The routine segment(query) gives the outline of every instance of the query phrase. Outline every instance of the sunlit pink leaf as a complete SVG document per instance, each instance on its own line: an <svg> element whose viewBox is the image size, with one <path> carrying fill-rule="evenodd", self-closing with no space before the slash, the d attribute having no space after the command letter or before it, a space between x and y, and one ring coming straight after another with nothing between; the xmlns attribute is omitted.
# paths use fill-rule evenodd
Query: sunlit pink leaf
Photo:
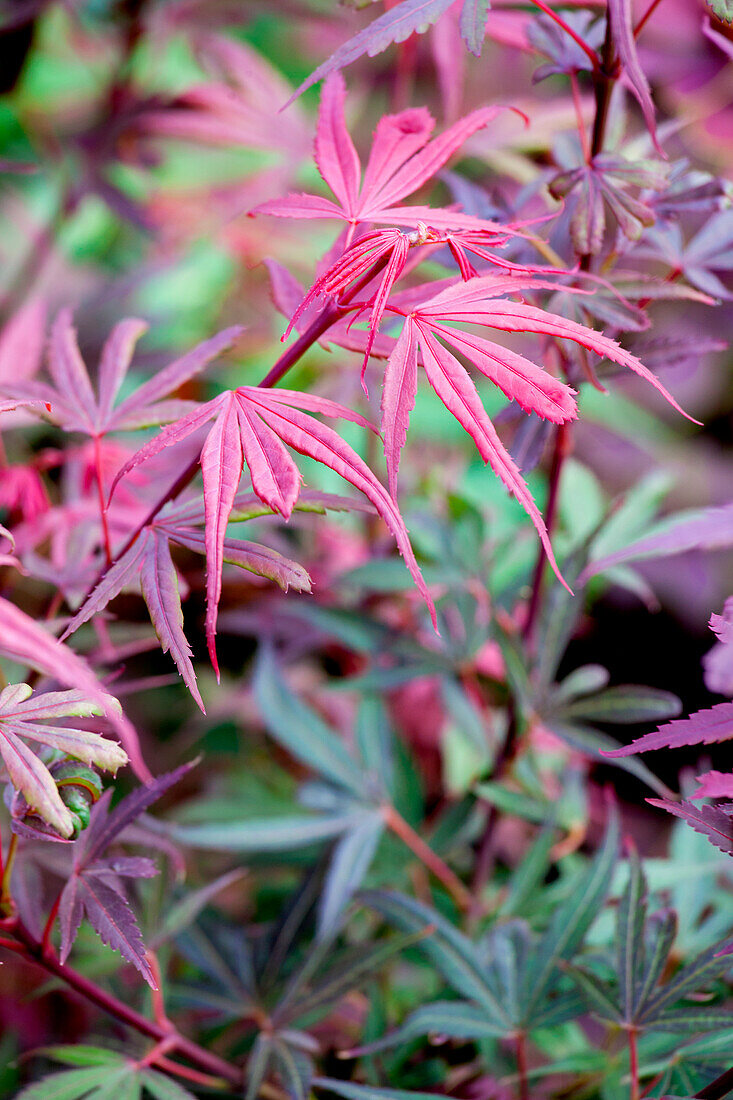
<svg viewBox="0 0 733 1100"><path fill-rule="evenodd" d="M630 369L650 383L680 414L699 424L684 411L657 378L634 356L611 339L583 325L527 304L501 299L494 300L488 299L482 302L472 300L463 305L457 300L439 311L441 320L484 325L510 332L533 332L571 340L578 344ZM482 280L471 280L465 287ZM420 312L427 313L429 308Z"/></svg>
<svg viewBox="0 0 733 1100"><path fill-rule="evenodd" d="M333 418L344 419L376 433L377 429L370 421L354 411L334 401L316 394L279 388L264 390L258 387L239 387L238 393L249 396L255 401L260 402L280 404Z"/></svg>
<svg viewBox="0 0 733 1100"><path fill-rule="evenodd" d="M367 222L416 227L422 222L433 228L486 230L499 229L495 223L449 210L434 210L428 207L402 207L393 205L415 191L435 175L470 136L493 120L505 108L501 106L481 108L464 117L426 145L435 122L425 109L412 109L382 118L377 125L361 191L358 187L358 159L343 122L343 87L330 78L324 88L317 143L322 141L317 154L319 166L333 172L335 203L317 196L290 194L286 197L269 200L255 207L250 213L300 218L337 217L352 223ZM386 20L414 3L407 0L391 12L385 13ZM420 5L426 0L414 0ZM334 65L328 72L341 66Z"/></svg>
<svg viewBox="0 0 733 1100"><path fill-rule="evenodd" d="M295 409L286 409L265 397L260 415L286 444L332 469L366 495L372 502L392 533L410 572L430 611L433 625L437 627L434 606L411 547L403 520L393 500L369 468L350 446L332 429Z"/></svg>
<svg viewBox="0 0 733 1100"><path fill-rule="evenodd" d="M417 389L417 347L414 335L414 325L408 321L404 326L386 366L381 405L385 455L388 473L390 493L396 498L398 473L401 452L406 440L410 414L414 407Z"/></svg>
<svg viewBox="0 0 733 1100"><path fill-rule="evenodd" d="M457 122L421 149L388 180L374 191L364 196L359 215L369 221L372 212L390 207L415 191L435 175L470 136L487 125L505 108L494 106L478 109Z"/></svg>
<svg viewBox="0 0 733 1100"><path fill-rule="evenodd" d="M429 381L446 407L472 437L482 457L522 505L534 524L551 565L562 584L567 587L558 568L542 516L516 466L501 442L485 410L473 383L468 374L458 361L443 347L426 327L417 322L424 368Z"/></svg>
<svg viewBox="0 0 733 1100"><path fill-rule="evenodd" d="M258 413L252 409L246 399L238 398L239 425L241 442L254 489L259 498L276 512L288 519L300 491L301 477L296 465L276 433L260 420Z"/></svg>
<svg viewBox="0 0 733 1100"><path fill-rule="evenodd" d="M149 327L145 321L131 318L122 321L115 327L105 343L100 362L98 383L99 403L97 422L100 428L106 424L110 417L115 399L129 368L136 343Z"/></svg>
<svg viewBox="0 0 733 1100"><path fill-rule="evenodd" d="M284 197L272 199L258 205L251 213L264 214L279 217L301 218L310 219L328 217L346 219L346 215L342 208L327 198L304 193L298 194L290 193Z"/></svg>
<svg viewBox="0 0 733 1100"><path fill-rule="evenodd" d="M242 326L231 326L200 344L158 372L140 387L128 398L119 405L110 418L109 427L119 430L127 426L128 419L137 415L144 409L179 389L183 384L198 374L226 350L232 346L244 330Z"/></svg>
<svg viewBox="0 0 733 1100"><path fill-rule="evenodd" d="M325 82L322 90L315 145L315 160L321 175L343 207L354 211L361 178L361 165L354 145L346 127L344 113L345 85L340 73L332 73Z"/></svg>
<svg viewBox="0 0 733 1100"><path fill-rule="evenodd" d="M87 370L80 354L70 309L66 308L60 311L52 326L48 360L50 373L58 390L69 398L75 404L78 415L85 428L94 430L96 418L96 402Z"/></svg>
<svg viewBox="0 0 733 1100"><path fill-rule="evenodd" d="M152 623L164 653L169 651L184 682L200 709L205 713L205 709L199 692L191 659L192 652L183 632L183 617L176 570L171 557L168 540L163 533L153 530L147 541L140 568L140 579L143 596L149 611Z"/></svg>
<svg viewBox="0 0 733 1100"><path fill-rule="evenodd" d="M364 176L363 193L372 196L416 153L426 144L435 126L435 121L425 107L407 109L397 114L382 116L374 132L372 147Z"/></svg>
<svg viewBox="0 0 733 1100"><path fill-rule="evenodd" d="M577 408L574 398L574 391L570 387L519 354L475 335L434 323L430 328L465 356L479 370L494 382L508 398L516 400L521 407L555 423L564 423L577 417Z"/></svg>
<svg viewBox="0 0 733 1100"><path fill-rule="evenodd" d="M212 429L208 435L201 452L201 466L203 477L204 491L207 573L207 607L206 628L207 642L212 665L219 681L219 670L215 647L216 617L222 585L223 545L229 516L242 473L244 458L241 427L242 413L234 393L230 393Z"/></svg>

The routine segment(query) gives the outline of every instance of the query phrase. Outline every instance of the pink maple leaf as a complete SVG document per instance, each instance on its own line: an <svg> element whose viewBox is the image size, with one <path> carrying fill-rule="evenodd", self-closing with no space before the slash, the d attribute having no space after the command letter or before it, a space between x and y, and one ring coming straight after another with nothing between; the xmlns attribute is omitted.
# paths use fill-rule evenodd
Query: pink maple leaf
<svg viewBox="0 0 733 1100"><path fill-rule="evenodd" d="M395 283L406 270L411 250L427 246L431 251L445 243L450 247L464 281L479 275L468 256L469 252L515 274L528 275L550 273L555 276L571 272L516 264L499 257L493 250L502 245L516 232L514 228L497 233L485 230L466 230L450 231L438 230L419 221L416 230L406 233L396 228L381 229L364 234L323 271L297 305L282 339L286 339L302 318L310 313L319 297L332 297L339 305L351 300L360 288L365 290L365 299L358 309L370 311L369 325L363 349L362 385L367 393L364 378L369 356L374 348L379 326ZM349 297L341 299L347 289ZM347 333L355 321L352 317ZM537 288L544 284L534 283Z"/></svg>
<svg viewBox="0 0 733 1100"><path fill-rule="evenodd" d="M239 326L231 327L202 343L155 374L118 404L117 398L130 366L136 343L147 330L147 323L139 319L129 318L117 323L104 345L99 364L96 393L79 349L71 311L65 308L59 312L52 327L47 361L52 384L42 382L0 383L0 392L21 402L33 401L46 403L49 418L66 429L98 439L112 431L135 430L171 421L191 409L191 402L165 399L206 367L220 354L232 345L243 329Z"/></svg>
<svg viewBox="0 0 733 1100"><path fill-rule="evenodd" d="M120 479L142 462L184 439L214 419L214 423L201 449L200 460L204 486L205 548L207 560L207 604L206 633L211 662L218 676L215 640L218 602L221 594L226 529L245 463L249 470L255 495L270 508L288 520L299 496L302 477L287 447L329 467L363 493L370 500L391 531L411 573L430 610L435 625L435 609L411 547L405 526L394 500L361 458L334 430L308 414L314 413L347 419L373 430L373 426L353 411L325 398L283 389L272 390L247 386L223 393L167 427L141 449L119 471L112 488L112 493Z"/></svg>
<svg viewBox="0 0 733 1100"><path fill-rule="evenodd" d="M315 160L322 177L331 190L336 201L317 195L295 193L257 205L251 213L307 219L330 217L348 222L350 226L349 244L357 225L367 222L416 227L419 221L427 221L435 228L498 229L494 223L458 212L396 205L431 179L470 136L487 125L505 108L495 106L480 108L461 119L433 140L429 140L436 123L426 108L414 108L383 117L377 125L369 158L363 176L359 157L345 123L344 113L345 85L340 74L332 73L324 83L315 140Z"/></svg>
<svg viewBox="0 0 733 1100"><path fill-rule="evenodd" d="M417 368L420 360L431 385L445 405L474 440L483 458L522 504L535 525L553 568L558 572L542 517L514 462L502 444L469 375L447 344L467 358L471 364L526 410L559 424L577 417L573 390L525 357L482 337L452 326L456 324L480 325L508 332L531 332L569 340L627 367L654 385L676 409L680 407L642 363L606 336L575 322L523 302L508 301L504 294L545 285L530 275L525 278L485 276L447 287L429 299L405 307L389 306L390 310L405 317L404 327L386 366L382 404L382 422L390 490L395 495L400 455L406 436L417 387Z"/></svg>
<svg viewBox="0 0 733 1100"><path fill-rule="evenodd" d="M88 596L65 630L62 641L95 615L99 614L122 590L138 582L163 652L170 652L184 682L198 706L205 713L191 657L192 651L184 634L179 577L171 555L171 542L203 556L207 553L206 533L199 528L206 525L205 503L198 501L173 508L169 506L145 526L131 547L114 562ZM256 575L275 581L284 590L311 591L310 577L303 567L266 546L239 539L225 538L221 548L222 562L235 565ZM238 494L232 503L235 510L252 508L252 494ZM259 509L254 509L254 514L267 514L268 510L257 502Z"/></svg>

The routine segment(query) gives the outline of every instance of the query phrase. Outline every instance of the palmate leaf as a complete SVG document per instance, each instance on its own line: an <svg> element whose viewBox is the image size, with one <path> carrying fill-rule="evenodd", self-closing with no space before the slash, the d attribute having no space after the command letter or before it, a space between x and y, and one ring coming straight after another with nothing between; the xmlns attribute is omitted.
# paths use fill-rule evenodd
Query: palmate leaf
<svg viewBox="0 0 733 1100"><path fill-rule="evenodd" d="M50 1075L22 1090L18 1095L17 1100L81 1100L89 1097L98 1100L102 1088L112 1080L116 1089L123 1085L125 1077L130 1078L130 1071L125 1067L112 1070L109 1065L61 1072Z"/></svg>
<svg viewBox="0 0 733 1100"><path fill-rule="evenodd" d="M316 954L316 961L308 960L304 965L301 972L290 982L272 1014L279 1026L289 1026L296 1022L324 1015L333 1009L350 990L356 988L379 972L384 963L425 937L425 929L417 932L392 937L388 940L356 945L337 954L330 965L321 962L320 953ZM319 944L315 952L325 952L325 944ZM337 929L332 929L330 938L332 943Z"/></svg>
<svg viewBox="0 0 733 1100"><path fill-rule="evenodd" d="M578 721L570 722L551 714L543 717L543 723L562 740L575 749L586 754L590 757L602 761L611 758L624 770L635 776L658 794L667 796L671 793L665 784L657 778L648 766L641 761L634 759L629 759L617 740L604 732Z"/></svg>
<svg viewBox="0 0 733 1100"><path fill-rule="evenodd" d="M421 941L420 948L456 992L479 1005L487 1018L498 1028L510 1030L513 1025L500 999L500 991L494 987L477 947L435 910L409 897L391 892L366 891L359 896L367 906L374 909L389 921L405 931L416 932L435 926L435 932Z"/></svg>
<svg viewBox="0 0 733 1100"><path fill-rule="evenodd" d="M260 649L253 682L255 699L269 733L294 756L330 782L361 799L364 793L364 766L349 752L344 743L315 713L290 691L280 673L272 650L265 646Z"/></svg>
<svg viewBox="0 0 733 1100"><path fill-rule="evenodd" d="M118 1063L122 1060L119 1053L90 1045L82 1044L48 1046L39 1049L35 1052L59 1063L79 1067L91 1067Z"/></svg>
<svg viewBox="0 0 733 1100"><path fill-rule="evenodd" d="M485 33L487 17L490 6L490 0L464 0L460 18L460 33L469 51L476 56L480 56Z"/></svg>
<svg viewBox="0 0 733 1100"><path fill-rule="evenodd" d="M632 847L628 854L629 872L629 881L618 906L616 924L616 968L619 981L619 996L623 1019L632 1020L636 1009L640 988L639 975L643 972L645 951L644 932L646 916L646 883L636 850Z"/></svg>
<svg viewBox="0 0 733 1100"><path fill-rule="evenodd" d="M585 1003L596 1016L605 1021L617 1023L623 1019L623 1013L611 990L603 983L599 981L598 976L579 966L569 966L566 971L573 978L580 990Z"/></svg>
<svg viewBox="0 0 733 1100"><path fill-rule="evenodd" d="M473 439L482 457L530 516L558 578L565 584L555 562L544 521L515 463L501 442L477 392L474 382L453 351L459 352L506 395L527 410L553 422L566 423L577 416L574 390L524 357L496 343L453 326L471 324L507 332L528 332L566 339L630 369L650 383L681 413L680 407L643 364L610 339L581 324L520 301L507 300L505 295L549 286L530 271L511 277L492 275L471 278L402 307L393 302L388 309L404 317L404 327L387 362L382 407L382 425L391 491L394 495L401 449L406 439L409 417L416 396L418 355L429 382L445 406Z"/></svg>
<svg viewBox="0 0 733 1100"><path fill-rule="evenodd" d="M255 1100L260 1094L260 1088L268 1072L272 1050L273 1036L260 1032L256 1038L249 1056L246 1069L246 1085L245 1100Z"/></svg>
<svg viewBox="0 0 733 1100"><path fill-rule="evenodd" d="M646 918L647 880L634 848L629 851L629 873L627 883L617 909L614 958L615 978L611 982L576 965L568 969L592 1013L603 1019L640 1032L652 1029L686 1033L730 1026L733 1022L733 1014L717 1006L683 1005L684 998L700 991L710 979L724 973L730 967L730 961L720 957L720 944L714 945L689 962L662 986L658 984L668 965L676 927L675 912L665 910Z"/></svg>
<svg viewBox="0 0 733 1100"><path fill-rule="evenodd" d="M275 1035L272 1042L272 1059L286 1092L291 1100L308 1100L314 1067L312 1059L307 1052L288 1042L282 1037Z"/></svg>
<svg viewBox="0 0 733 1100"><path fill-rule="evenodd" d="M52 1074L22 1090L15 1100L140 1100L144 1097L154 1100L196 1100L194 1095L170 1078L152 1069L144 1068L120 1055L94 1048L88 1048L96 1057L95 1061L90 1060L86 1068ZM65 1048L50 1048L45 1052L56 1060L73 1062L72 1057L73 1047L67 1058Z"/></svg>
<svg viewBox="0 0 733 1100"><path fill-rule="evenodd" d="M74 633L137 579L163 652L170 652L184 682L200 709L205 713L191 658L191 649L183 630L183 615L177 572L171 555L170 542L198 554L207 555L207 538L197 525L205 523L204 510L197 504L175 509L166 509L150 524L144 528L128 551L120 556L105 573L66 628L63 639ZM221 547L221 563L236 565L256 575L275 581L283 590L310 591L310 578L303 567L264 545L224 537ZM243 494L240 499L244 508L249 496ZM261 507L261 514L272 514L271 509Z"/></svg>
<svg viewBox="0 0 733 1100"><path fill-rule="evenodd" d="M207 642L214 670L219 676L215 648L217 609L221 590L226 526L235 501L244 463L248 466L255 494L271 509L289 520L300 491L301 475L287 447L330 468L365 495L388 526L436 625L434 606L411 547L407 531L396 504L363 460L334 430L318 421L311 413L347 419L369 429L373 427L359 415L328 399L282 389L272 390L255 387L242 387L223 393L167 427L142 448L119 470L112 488L141 463L214 421L200 454L204 486L205 544L207 563Z"/></svg>
<svg viewBox="0 0 733 1100"><path fill-rule="evenodd" d="M567 899L554 913L549 927L537 944L527 965L522 999L525 1023L529 1028L534 1012L542 1008L542 1002L555 983L559 964L574 957L602 905L610 886L611 876L617 859L619 828L617 815L614 810L610 815L603 842L589 867Z"/></svg>
<svg viewBox="0 0 733 1100"><path fill-rule="evenodd" d="M153 973L145 957L145 947L139 927L129 903L117 884L113 885L91 869L86 873L75 874L64 889L59 910L59 920L62 933L61 960L65 961L84 915L104 944L119 952L126 960L134 965L152 988L156 988Z"/></svg>
<svg viewBox="0 0 733 1100"><path fill-rule="evenodd" d="M568 197L570 205L574 210L570 225L574 245L580 254L596 254L602 246L605 235L606 223L605 207L610 210L621 230L629 240L637 241L645 228L655 222L655 214L651 207L628 193L626 187L631 185L641 189L663 190L666 185L666 171L658 162L637 160L631 161L617 155L601 153L579 166L574 166L555 177L549 187L555 198Z"/></svg>
<svg viewBox="0 0 733 1100"><path fill-rule="evenodd" d="M126 960L132 963L150 985L155 989L155 980L146 956L145 946L133 912L121 885L120 878L152 877L158 871L151 859L122 857L104 858L109 845L118 840L126 828L185 774L193 764L187 764L154 780L123 798L113 810L109 810L111 792L106 792L91 810L89 826L75 844L72 870L62 891L59 908L59 925L61 934L60 961L65 963L85 915L104 943L119 951Z"/></svg>
<svg viewBox="0 0 733 1100"><path fill-rule="evenodd" d="M640 1011L640 1018L643 1023L652 1023L675 1007L677 1003L685 997L704 988L711 978L724 974L731 966L730 958L720 955L721 944L714 944L682 967L659 991L648 999L645 1006Z"/></svg>
<svg viewBox="0 0 733 1100"><path fill-rule="evenodd" d="M142 758L138 736L133 726L122 713L118 701L104 689L86 662L9 601L0 596L0 653L45 674L70 687L82 691L100 705L119 737L137 776L145 781L152 777Z"/></svg>
<svg viewBox="0 0 733 1100"><path fill-rule="evenodd" d="M721 507L687 510L661 520L641 537L612 552L595 558L590 564L580 578L582 584L592 576L616 566L636 561L651 560L687 552L694 549L705 550L723 549L733 545L733 505L725 505Z"/></svg>
<svg viewBox="0 0 733 1100"><path fill-rule="evenodd" d="M162 400L200 372L232 345L243 331L242 326L234 326L209 339L158 372L115 408L115 402L128 371L136 343L147 330L147 323L137 319L124 319L114 328L103 348L98 375L98 392L96 396L79 349L71 311L62 308L52 326L48 363L53 385L34 381L13 385L7 383L1 387L6 393L35 398L50 405L48 417L65 429L98 438L112 431L131 430L157 425L176 418L191 408L191 402Z"/></svg>
<svg viewBox="0 0 733 1100"><path fill-rule="evenodd" d="M679 714L682 708L681 702L677 696L669 692L656 689L631 685L618 685L596 694L589 694L566 705L563 710L563 716L571 719L578 718L607 723L634 724L670 718Z"/></svg>
<svg viewBox="0 0 733 1100"><path fill-rule="evenodd" d="M357 733L357 746L363 749L366 759L359 759L311 708L293 694L280 674L273 652L266 646L260 649L253 682L255 700L268 732L297 759L327 781L327 785L311 785L307 802L319 814L171 827L170 832L178 840L197 847L244 852L290 851L328 840L335 840L318 910L318 940L330 936L340 922L344 908L367 874L387 823L382 804L388 793L391 760L385 740L385 716L377 703L361 708ZM305 787L301 801L306 802Z"/></svg>
<svg viewBox="0 0 733 1100"><path fill-rule="evenodd" d="M339 925L342 914L348 902L361 885L369 869L386 826L383 812L379 809L363 814L341 837L334 848L319 907L318 928L318 938L328 936Z"/></svg>
<svg viewBox="0 0 733 1100"><path fill-rule="evenodd" d="M637 1006L646 1003L662 977L677 933L677 914L671 908L655 912L647 919L643 930L644 948L644 965L636 981L635 1002Z"/></svg>
<svg viewBox="0 0 733 1100"><path fill-rule="evenodd" d="M657 140L655 118L655 112L648 81L639 60L634 29L635 24L633 8L630 0L609 0L608 9L608 18L613 37L613 41L626 78L631 89L639 104L653 142L660 155L664 156Z"/></svg>
<svg viewBox="0 0 733 1100"><path fill-rule="evenodd" d="M434 177L472 134L489 124L505 108L494 106L480 108L461 118L433 140L429 140L436 122L426 108L412 108L381 118L375 130L372 147L362 180L360 163L354 159L353 144L346 128L344 116L345 87L341 75L331 70L323 86L316 138L316 162L323 178L336 198L336 202L318 195L293 193L260 204L250 213L295 218L337 218L354 225L365 223L417 228L421 222L435 228L467 228L507 234L506 226L458 212L421 206L396 206ZM450 5L444 0L406 0L414 8L441 5L444 9ZM406 9L402 3L380 18L390 21ZM338 333L339 344L345 335L343 324ZM344 174L346 160L348 164L348 186Z"/></svg>
<svg viewBox="0 0 733 1100"><path fill-rule="evenodd" d="M339 837L357 824L359 817L353 813L297 815L226 822L168 826L166 831L176 840L187 845L204 849L256 853L260 852L293 851Z"/></svg>
<svg viewBox="0 0 733 1100"><path fill-rule="evenodd" d="M393 44L403 42L413 34L422 34L435 24L455 0L400 0L402 1L380 16L340 47L303 82L292 96L287 105L320 79L347 66L365 54L373 58ZM461 36L470 52L480 57L490 0L463 0L459 24Z"/></svg>
<svg viewBox="0 0 733 1100"><path fill-rule="evenodd" d="M552 823L547 823L541 830L534 841L513 870L505 889L505 896L498 911L500 917L510 917L519 915L527 902L536 892L544 880L551 863L550 853L555 841L555 830Z"/></svg>
<svg viewBox="0 0 733 1100"><path fill-rule="evenodd" d="M85 763L114 773L128 762L127 754L115 743L86 730L40 724L46 719L98 715L103 714L102 703L87 699L82 691L54 692L35 694L28 684L13 684L0 691L0 756L14 788L23 795L28 806L63 837L71 837L74 831L71 813L62 800L53 777L46 766L26 744L26 740L55 749Z"/></svg>
<svg viewBox="0 0 733 1100"><path fill-rule="evenodd" d="M540 688L546 687L553 683L582 611L582 601L578 590L581 586L579 576L587 560L587 546L583 545L568 556L563 564L563 575L576 593L575 598L561 585L553 583L544 600L538 623L537 663L533 672L533 677Z"/></svg>
<svg viewBox="0 0 733 1100"><path fill-rule="evenodd" d="M672 1009L662 1014L647 1026L656 1030L681 1033L687 1035L709 1031L716 1031L733 1026L733 1011L726 1011L721 1009L702 1007L685 1007L677 1009Z"/></svg>
<svg viewBox="0 0 733 1100"><path fill-rule="evenodd" d="M247 872L242 869L236 868L223 874L196 890L188 891L168 909L161 924L150 942L151 949L156 950L163 944L177 936L194 921L203 910L218 894L243 878Z"/></svg>
<svg viewBox="0 0 733 1100"><path fill-rule="evenodd" d="M359 1048L355 1053L367 1055L394 1048L425 1036L435 1035L456 1040L476 1041L506 1037L512 1029L488 1017L484 1008L464 1001L441 1001L422 1006L412 1012L401 1026L377 1040Z"/></svg>

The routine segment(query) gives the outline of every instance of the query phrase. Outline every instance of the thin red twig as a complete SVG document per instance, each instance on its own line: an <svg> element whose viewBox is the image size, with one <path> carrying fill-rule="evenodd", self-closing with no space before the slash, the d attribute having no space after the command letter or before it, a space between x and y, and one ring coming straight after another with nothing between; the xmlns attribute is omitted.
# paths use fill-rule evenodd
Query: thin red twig
<svg viewBox="0 0 733 1100"><path fill-rule="evenodd" d="M633 32L635 38L637 38L651 16L662 1L663 0L652 0L649 6L636 25Z"/></svg>
<svg viewBox="0 0 733 1100"><path fill-rule="evenodd" d="M149 1019L72 968L62 964L52 950L44 954L41 942L35 939L22 922L16 920L12 929L18 941L2 939L0 945L34 962L43 969L61 980L69 987L122 1023L158 1042L173 1039L172 1046L182 1055L204 1071L225 1081L236 1089L242 1086L242 1070L200 1046L175 1030L172 1031Z"/></svg>
<svg viewBox="0 0 733 1100"><path fill-rule="evenodd" d="M598 55L566 21L555 11L541 0L531 0L532 3L542 11L566 32L584 52L591 62L594 73L600 70L600 63Z"/></svg>

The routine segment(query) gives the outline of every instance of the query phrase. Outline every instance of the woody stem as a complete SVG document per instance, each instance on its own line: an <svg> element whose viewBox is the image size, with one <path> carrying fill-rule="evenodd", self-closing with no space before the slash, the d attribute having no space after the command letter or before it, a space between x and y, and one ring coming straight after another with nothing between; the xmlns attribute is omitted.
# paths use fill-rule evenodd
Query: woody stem
<svg viewBox="0 0 733 1100"><path fill-rule="evenodd" d="M548 535L550 538L554 529L557 516L561 475L565 459L569 453L571 441L569 424L560 424L556 430L552 460L549 478L548 498L545 513L545 523ZM544 549L540 547L535 567L529 606L523 632L525 640L530 644L535 629L542 600L544 575L547 561Z"/></svg>
<svg viewBox="0 0 733 1100"><path fill-rule="evenodd" d="M18 942L4 940L2 946L30 959L48 973L60 979L68 986L111 1016L142 1034L158 1042L168 1039L172 1040L171 1047L203 1071L225 1081L235 1089L240 1088L242 1083L242 1071L218 1056L206 1050L176 1031L150 1020L73 969L61 963L53 951L44 951L42 942L35 939L20 921L12 928Z"/></svg>
<svg viewBox="0 0 733 1100"><path fill-rule="evenodd" d="M590 159L601 153L604 147L612 89L618 76L616 54L610 18L607 12L605 35L600 65L594 72L595 98L595 112L590 151ZM556 516L560 479L565 459L570 452L571 434L570 424L562 424L557 427L550 476L548 500L545 519L548 535L552 533ZM525 639L530 642L541 605L543 582L546 562L544 549L540 548L534 573L528 613L524 629ZM580 265L582 271L589 271L592 263L591 253L581 256Z"/></svg>

